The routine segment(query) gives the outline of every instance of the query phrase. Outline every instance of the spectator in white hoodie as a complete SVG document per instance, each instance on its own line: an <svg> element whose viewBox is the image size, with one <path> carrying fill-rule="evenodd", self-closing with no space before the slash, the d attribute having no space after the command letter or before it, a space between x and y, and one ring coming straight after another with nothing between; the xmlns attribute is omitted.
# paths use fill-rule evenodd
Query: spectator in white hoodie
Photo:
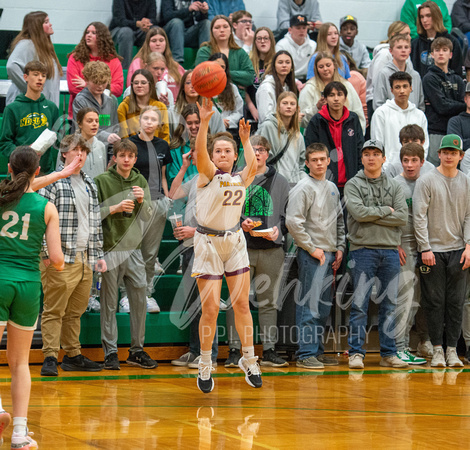
<svg viewBox="0 0 470 450"><path fill-rule="evenodd" d="M387 154L387 158L384 168L389 165L400 161L399 154L401 147L399 136L400 131L405 125L416 124L420 126L425 132L425 141L424 145L425 153L427 156L429 139L427 131L428 126L425 114L412 103L408 101L412 90L412 77L408 73L399 71L392 74L389 79L391 90L394 100L387 100L385 104L378 108L374 113L371 124L371 139L383 141Z"/></svg>
<svg viewBox="0 0 470 450"><path fill-rule="evenodd" d="M276 45L276 51L285 50L291 54L293 58L295 69L295 74L296 78L305 83L307 73L307 69L310 58L315 52L317 46L316 42L310 39L308 35L308 30L309 26L307 17L303 15L296 15L291 17L288 32Z"/></svg>
<svg viewBox="0 0 470 450"><path fill-rule="evenodd" d="M275 112L277 100L281 93L285 91L290 91L294 93L297 98L298 92L295 81L295 69L292 57L288 51L280 50L274 56L271 64L265 72L265 76L256 93L256 101L258 109L259 120L259 125L266 120L271 113Z"/></svg>

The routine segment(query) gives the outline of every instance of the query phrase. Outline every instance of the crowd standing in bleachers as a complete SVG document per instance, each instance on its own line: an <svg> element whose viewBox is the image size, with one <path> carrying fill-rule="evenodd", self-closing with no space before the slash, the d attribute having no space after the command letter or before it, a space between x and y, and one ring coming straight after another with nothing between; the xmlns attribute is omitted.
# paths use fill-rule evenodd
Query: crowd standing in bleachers
<svg viewBox="0 0 470 450"><path fill-rule="evenodd" d="M40 166L45 176L32 183L66 214L70 230L60 229L66 270L43 269L45 375L57 374L59 345L66 349L63 370L99 370L103 367L82 357L77 336L92 277L91 265L102 259L101 327L106 369L119 369L116 315L120 290L122 308L131 314L131 346L128 363L149 369L158 366L144 350L146 312L160 311L153 288L159 248L168 214L178 206L186 217L174 229L174 237L180 241L186 307L196 308L189 351L172 363L201 369L198 384L203 393L212 390L211 365L216 365L217 351L214 323L220 300L203 314L201 329L208 325L211 333L196 337L200 300L190 275L198 277L203 264L193 271L193 252L200 258L204 243L226 232L246 237L252 277L269 277L271 287L257 294L263 351L261 365L278 367L289 364L276 353L277 298L285 254L294 239L298 254L301 294L293 326L299 327L298 367L314 370L337 361L324 355L323 335L331 307L331 277L351 275L354 294L350 319L350 368L362 368L368 305L373 280L379 280L375 300L379 305L379 329L382 365L396 367L423 363L431 357L431 366L462 365L455 349L463 321L467 352L464 360L470 361L470 305L465 288L470 237L466 219L470 213L467 150L470 138L470 86L465 84L470 60L462 33L470 32L468 1L456 1L453 10L455 32L444 1L405 1L400 20L389 25L387 38L370 52L358 39L358 19L345 11L338 25L322 21L317 0L279 0L276 31L255 23L243 1L216 1L162 0L162 23L157 22L155 1L114 0L111 26L92 21L68 59L66 74L70 96L68 117L59 118L59 81L63 73L51 40L53 29L46 12L37 11L26 14L21 32L12 44L6 70L11 81L0 133L0 152L8 158L17 146L28 145L41 155ZM210 157L227 173L233 168L219 157L228 142L240 151L239 120L250 120L257 170L253 176L222 181L248 190L230 190L222 204L241 211L238 225L227 230L195 229L201 224L192 210L200 205L215 174ZM48 316L62 313L50 305L51 273L63 281L77 263L86 266L87 278L79 281L80 297L68 326L73 343L57 327L48 332ZM246 285L231 302L241 325L237 335L229 318L230 354L226 367L241 366L251 386L261 386L260 373L247 332ZM227 87L209 103L192 86L193 66L212 60L226 71ZM443 305L445 277L444 268L452 268L452 303ZM403 298L398 293L398 280L419 280L424 289L407 289ZM410 352L410 330L415 320L420 339L417 356ZM83 227L87 212L99 197L101 216L93 215L93 223ZM202 309L220 286L198 280L198 284L214 291L202 293ZM68 201L63 210L53 192L60 186L68 188ZM253 156L241 153L233 167L241 171ZM45 129L57 133L57 143L47 140ZM231 289L237 279L238 273L226 275ZM197 144L202 121L206 137ZM184 47L194 47L194 62L190 58ZM445 220L445 235L439 231L438 220ZM443 329L447 334L447 351L443 351ZM193 236L198 236L199 248L193 250ZM205 184L198 176L203 166ZM132 60L133 46L140 47ZM249 127L240 128L244 138ZM65 170L58 164L65 157ZM125 74L127 89L123 96Z"/></svg>

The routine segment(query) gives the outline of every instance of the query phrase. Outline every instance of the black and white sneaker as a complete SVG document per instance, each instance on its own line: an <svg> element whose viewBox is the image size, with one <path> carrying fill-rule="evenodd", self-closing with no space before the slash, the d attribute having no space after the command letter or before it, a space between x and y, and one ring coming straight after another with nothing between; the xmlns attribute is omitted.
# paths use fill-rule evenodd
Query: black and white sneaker
<svg viewBox="0 0 470 450"><path fill-rule="evenodd" d="M213 390L214 386L214 381L212 378L211 373L214 369L211 364L209 365L204 365L200 363L198 369L199 371L197 379L197 385L200 391L204 393L209 393Z"/></svg>
<svg viewBox="0 0 470 450"><path fill-rule="evenodd" d="M269 349L263 352L263 358L260 363L260 365L264 366L277 367L285 367L289 366L289 363L285 360L280 357L275 351L274 349Z"/></svg>
<svg viewBox="0 0 470 450"><path fill-rule="evenodd" d="M136 352L129 352L129 356L126 363L132 366L136 366L147 369L152 369L157 368L158 364L155 360L151 359L149 355L144 351L140 351Z"/></svg>
<svg viewBox="0 0 470 450"><path fill-rule="evenodd" d="M246 382L251 386L255 388L259 388L262 387L261 370L257 362L258 357L256 356L253 363L251 365L245 357L240 358L238 364L240 368L244 371L246 375L245 378Z"/></svg>
<svg viewBox="0 0 470 450"><path fill-rule="evenodd" d="M114 352L112 352L105 357L104 365L104 369L109 370L120 370L120 364L118 356L118 354Z"/></svg>

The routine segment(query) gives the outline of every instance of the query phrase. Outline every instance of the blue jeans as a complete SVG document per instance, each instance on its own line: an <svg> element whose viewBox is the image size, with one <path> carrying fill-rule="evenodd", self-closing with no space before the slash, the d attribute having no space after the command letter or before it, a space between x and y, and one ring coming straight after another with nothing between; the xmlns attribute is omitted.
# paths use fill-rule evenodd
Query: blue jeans
<svg viewBox="0 0 470 450"><path fill-rule="evenodd" d="M210 35L210 21L206 19L199 22L186 29L184 23L181 19L175 18L169 21L164 27L164 29L168 36L173 57L178 63L184 63L184 46L195 48L198 48L204 42L209 41Z"/></svg>
<svg viewBox="0 0 470 450"><path fill-rule="evenodd" d="M299 349L297 353L298 358L302 360L312 356L318 356L324 353L324 348L323 339L326 322L329 316L332 304L331 289L333 278L333 273L332 264L335 259L335 253L329 252L325 252L325 263L321 266L319 260L313 257L305 250L299 249L297 257L299 269L299 279L301 283L301 291L300 300L296 307L296 320L299 331Z"/></svg>
<svg viewBox="0 0 470 450"><path fill-rule="evenodd" d="M372 287L375 283L377 292L377 297L375 301L379 306L379 325L380 353L382 357L391 356L396 354L395 332L396 310L398 290L398 284L400 269L398 250L386 250L362 248L350 252L350 265L354 286L349 324L350 328L348 342L351 348L349 355L357 353L365 354L363 347L365 341L368 315L368 308Z"/></svg>

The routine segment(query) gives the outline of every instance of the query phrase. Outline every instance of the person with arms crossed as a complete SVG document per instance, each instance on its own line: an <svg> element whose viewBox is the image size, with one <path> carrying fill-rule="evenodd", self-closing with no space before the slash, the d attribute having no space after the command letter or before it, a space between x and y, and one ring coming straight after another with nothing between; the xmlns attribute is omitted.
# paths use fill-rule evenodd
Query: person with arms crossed
<svg viewBox="0 0 470 450"><path fill-rule="evenodd" d="M363 347L366 337L367 315L373 283L377 284L377 296L375 301L379 304L379 321L378 325L381 357L380 365L385 367L404 368L409 366L397 356L395 338L397 293L400 267L398 247L400 243L401 229L407 222L407 206L401 186L382 172L382 167L385 161L385 152L382 142L370 139L364 145L362 151L362 161L364 168L353 178L346 183L344 193L348 215L347 219L348 237L350 244L350 265L354 288L350 316L350 326L348 342L351 348L349 352L349 369L364 369L363 361L366 352Z"/></svg>

